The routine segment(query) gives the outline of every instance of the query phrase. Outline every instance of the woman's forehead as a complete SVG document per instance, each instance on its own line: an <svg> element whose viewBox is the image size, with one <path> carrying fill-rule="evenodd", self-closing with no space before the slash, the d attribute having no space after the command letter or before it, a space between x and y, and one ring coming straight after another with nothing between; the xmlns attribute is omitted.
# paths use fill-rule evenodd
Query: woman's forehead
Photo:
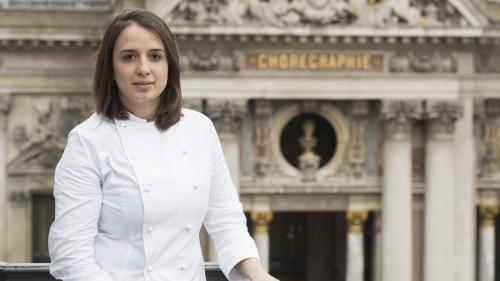
<svg viewBox="0 0 500 281"><path fill-rule="evenodd" d="M121 51L125 49L138 50L164 49L163 43L159 36L150 30L133 23L125 28L119 35L115 44L115 50Z"/></svg>

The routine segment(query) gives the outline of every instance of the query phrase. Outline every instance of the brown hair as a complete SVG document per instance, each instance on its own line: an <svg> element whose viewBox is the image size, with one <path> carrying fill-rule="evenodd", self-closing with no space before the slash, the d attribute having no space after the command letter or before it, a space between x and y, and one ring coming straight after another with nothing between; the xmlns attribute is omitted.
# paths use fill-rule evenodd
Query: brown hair
<svg viewBox="0 0 500 281"><path fill-rule="evenodd" d="M131 24L134 23L153 32L160 38L164 45L167 57L168 69L168 80L165 90L161 93L158 107L155 116L155 125L159 130L164 131L180 120L181 114L181 98L180 75L179 56L176 41L170 30L164 21L159 17L150 11L142 9L133 9L129 10L125 10L116 16L108 23L99 48L97 54L93 84L95 103L96 101L96 112L102 114L107 118L124 120L129 118L119 96L119 91L115 81L113 81L114 74L113 65L113 51L116 40L122 31Z"/></svg>

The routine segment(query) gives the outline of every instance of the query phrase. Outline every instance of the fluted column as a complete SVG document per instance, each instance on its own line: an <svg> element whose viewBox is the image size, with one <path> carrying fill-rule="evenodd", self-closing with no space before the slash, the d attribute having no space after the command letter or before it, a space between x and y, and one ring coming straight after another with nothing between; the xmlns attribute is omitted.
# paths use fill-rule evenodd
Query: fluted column
<svg viewBox="0 0 500 281"><path fill-rule="evenodd" d="M480 206L480 221L479 254L479 281L494 281L495 269L495 220L498 213L498 206Z"/></svg>
<svg viewBox="0 0 500 281"><path fill-rule="evenodd" d="M7 256L7 231L6 227L7 223L7 204L6 200L7 196L6 179L6 150L7 128L7 115L10 109L10 96L6 95L2 95L0 98L0 166L1 164L0 173L0 260L6 260Z"/></svg>
<svg viewBox="0 0 500 281"><path fill-rule="evenodd" d="M348 224L347 251L347 281L363 281L364 277L364 248L363 225L369 214L365 211L348 211L346 215Z"/></svg>
<svg viewBox="0 0 500 281"><path fill-rule="evenodd" d="M241 121L243 118L246 111L246 101L208 100L207 113L214 123L218 133L223 151L224 156L226 161L235 187L239 194L240 162L240 139ZM208 260L216 263L217 257L213 243L210 238L208 241Z"/></svg>
<svg viewBox="0 0 500 281"><path fill-rule="evenodd" d="M254 230L253 237L256 243L259 253L261 263L265 270L269 271L269 257L270 259L269 248L270 245L269 240L269 225L271 221L273 216L272 212L269 211L265 212L252 212L251 217L254 224Z"/></svg>
<svg viewBox="0 0 500 281"><path fill-rule="evenodd" d="M425 214L424 269L424 281L454 281L454 236L455 232L454 215L454 181L455 177L454 168L454 145L453 140L454 124L461 112L461 107L449 102L428 102L427 119L426 166Z"/></svg>
<svg viewBox="0 0 500 281"><path fill-rule="evenodd" d="M419 103L415 102L384 102L382 110L382 115L385 121L385 135L383 148L384 152L383 157L382 226L382 267L381 280L388 281L412 280L412 207L412 159L411 134L412 120L418 116Z"/></svg>

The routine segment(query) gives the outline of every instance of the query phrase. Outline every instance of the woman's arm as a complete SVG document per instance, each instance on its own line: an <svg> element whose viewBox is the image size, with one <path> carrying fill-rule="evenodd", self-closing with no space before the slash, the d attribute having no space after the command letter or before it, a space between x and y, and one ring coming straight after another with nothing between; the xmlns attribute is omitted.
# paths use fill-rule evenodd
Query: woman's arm
<svg viewBox="0 0 500 281"><path fill-rule="evenodd" d="M55 219L50 229L48 244L51 261L50 273L58 279L66 281L112 281L110 275L99 266L94 257L94 241L97 231L102 201L100 177L97 161L92 155L90 148L84 137L79 136L76 132L72 131L68 138L68 142L62 157L56 168L54 179Z"/></svg>
<svg viewBox="0 0 500 281"><path fill-rule="evenodd" d="M261 265L259 261L257 259L253 258L249 258L244 260L243 260L236 265L235 267L238 272L242 275L248 278L252 281L278 281L278 280L267 273Z"/></svg>

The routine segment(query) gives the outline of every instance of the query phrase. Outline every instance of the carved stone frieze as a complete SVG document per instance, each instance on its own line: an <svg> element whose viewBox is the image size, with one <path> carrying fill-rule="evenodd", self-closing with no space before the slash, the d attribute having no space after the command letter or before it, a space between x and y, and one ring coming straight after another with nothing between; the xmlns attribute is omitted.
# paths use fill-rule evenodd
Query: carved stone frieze
<svg viewBox="0 0 500 281"><path fill-rule="evenodd" d="M246 102L242 101L237 102L235 101L222 101L208 100L207 110L208 116L211 118L218 132L222 134L238 134L240 128L241 122L246 112Z"/></svg>
<svg viewBox="0 0 500 281"><path fill-rule="evenodd" d="M395 140L408 140L411 136L411 130L413 119L417 119L421 117L421 109L420 102L416 101L388 101L382 103L382 117L384 121L385 129L384 127L385 138Z"/></svg>
<svg viewBox="0 0 500 281"><path fill-rule="evenodd" d="M500 170L499 167L499 147L498 143L499 137L499 132L497 122L497 120L500 116L500 101L496 100L489 100L484 103L483 139L482 152L482 177L492 177L497 175Z"/></svg>
<svg viewBox="0 0 500 281"><path fill-rule="evenodd" d="M493 54L477 54L475 58L476 71L478 72L485 73L500 73L500 55L497 53Z"/></svg>
<svg viewBox="0 0 500 281"><path fill-rule="evenodd" d="M452 102L438 101L434 101L427 104L424 116L427 121L427 137L431 139L438 140L447 140L452 138L455 127L455 121L462 116L463 110L459 103Z"/></svg>
<svg viewBox="0 0 500 281"><path fill-rule="evenodd" d="M11 138L19 150L19 154L8 166L8 174L29 174L52 173L57 163L61 156L65 146L68 133L71 129L90 115L92 106L89 97L65 97L61 98L55 98L50 101L46 107L33 106L37 116L35 130L29 131L25 126L18 126L14 127L11 133Z"/></svg>
<svg viewBox="0 0 500 281"><path fill-rule="evenodd" d="M400 53L392 55L389 62L389 69L393 72L457 72L457 66L456 57L452 54L448 52L441 52L437 51L429 52L417 52L412 51L404 53Z"/></svg>
<svg viewBox="0 0 500 281"><path fill-rule="evenodd" d="M271 127L270 122L270 118L272 111L272 105L270 101L266 100L257 100L255 103L255 133L254 131L256 156L255 165L255 172L258 177L263 177L270 173L270 169L270 134Z"/></svg>
<svg viewBox="0 0 500 281"><path fill-rule="evenodd" d="M181 69L184 70L207 71L213 71L217 70L224 71L236 71L240 69L241 65L239 56L235 53L231 55L226 55L222 54L220 50L216 49L217 50L207 51L189 50L186 56L181 57Z"/></svg>
<svg viewBox="0 0 500 281"><path fill-rule="evenodd" d="M15 190L17 191L13 191L9 192L8 197L9 201L17 203L25 203L30 201L31 197L28 191L22 190Z"/></svg>
<svg viewBox="0 0 500 281"><path fill-rule="evenodd" d="M470 25L467 21L453 5L446 1L432 0L388 0L382 1L374 0L240 0L189 0L180 2L166 18L167 22L186 25L203 25L208 23L222 25L252 25L284 27L289 26L300 26L306 24L316 25L341 24L346 24L376 26L399 25L422 26L465 26Z"/></svg>
<svg viewBox="0 0 500 281"><path fill-rule="evenodd" d="M350 174L355 178L360 178L364 176L365 172L365 136L366 120L369 109L367 101L354 101L352 105L351 114L352 118L351 127L351 138L348 149L349 153Z"/></svg>

